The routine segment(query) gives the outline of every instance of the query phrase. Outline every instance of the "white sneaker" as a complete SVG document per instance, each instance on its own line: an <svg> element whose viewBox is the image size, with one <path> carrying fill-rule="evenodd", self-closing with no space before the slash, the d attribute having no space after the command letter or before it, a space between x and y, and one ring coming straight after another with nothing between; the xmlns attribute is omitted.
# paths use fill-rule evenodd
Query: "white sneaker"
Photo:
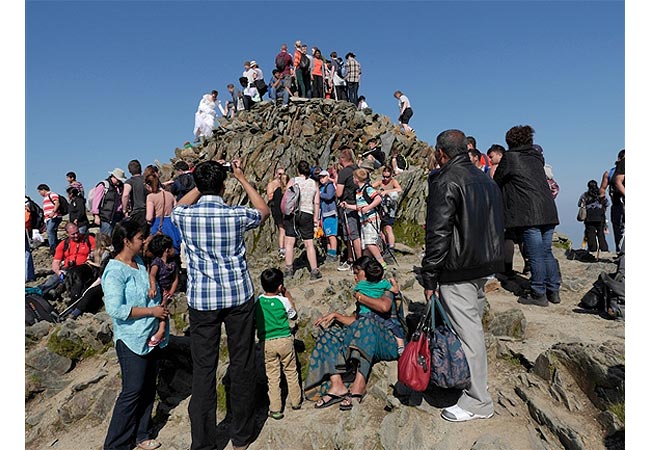
<svg viewBox="0 0 650 450"><path fill-rule="evenodd" d="M346 261L337 267L338 272L339 271L346 271L351 269L351 265Z"/></svg>
<svg viewBox="0 0 650 450"><path fill-rule="evenodd" d="M457 405L452 406L443 409L441 413L442 418L448 421L455 422L461 422L473 420L478 419L487 419L493 417L493 412L486 416L486 415L475 414L465 410Z"/></svg>

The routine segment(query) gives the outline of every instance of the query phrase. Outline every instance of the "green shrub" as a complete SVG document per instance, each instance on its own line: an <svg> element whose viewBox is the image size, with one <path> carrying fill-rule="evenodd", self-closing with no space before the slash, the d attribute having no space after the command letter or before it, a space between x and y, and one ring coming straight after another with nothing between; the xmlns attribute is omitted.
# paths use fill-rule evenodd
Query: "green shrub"
<svg viewBox="0 0 650 450"><path fill-rule="evenodd" d="M425 231L422 226L413 222L402 220L397 220L393 228L396 241L410 247L419 248L423 246L425 241Z"/></svg>

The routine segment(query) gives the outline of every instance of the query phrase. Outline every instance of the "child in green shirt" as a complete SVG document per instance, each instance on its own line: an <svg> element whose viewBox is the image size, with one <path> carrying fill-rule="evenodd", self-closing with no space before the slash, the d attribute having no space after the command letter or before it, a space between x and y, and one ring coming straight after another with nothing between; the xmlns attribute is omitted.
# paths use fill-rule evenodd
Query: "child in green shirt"
<svg viewBox="0 0 650 450"><path fill-rule="evenodd" d="M300 409L302 404L302 395L298 380L298 376L294 343L290 322L298 318L293 298L283 285L284 281L283 273L279 269L271 268L263 271L261 275L261 284L265 293L256 300L255 318L258 338L262 345L265 358L265 367L269 388L269 416L278 420L283 418L280 385L281 374L283 370L287 381L289 399L294 410Z"/></svg>

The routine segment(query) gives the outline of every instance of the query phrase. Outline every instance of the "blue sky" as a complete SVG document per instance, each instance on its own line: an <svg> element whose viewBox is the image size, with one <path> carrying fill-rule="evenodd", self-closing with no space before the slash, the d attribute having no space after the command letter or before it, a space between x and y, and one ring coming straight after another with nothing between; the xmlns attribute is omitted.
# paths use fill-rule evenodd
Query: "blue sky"
<svg viewBox="0 0 650 450"><path fill-rule="evenodd" d="M25 61L26 193L37 198L36 186L43 181L61 192L65 187L65 173L73 169L84 186L94 185L116 166L125 169L129 160L136 157L145 165L157 160L167 163L175 148L192 139L193 117L201 94L215 88L225 95L226 85L240 77L243 60L257 60L268 79L281 42L292 43L297 39L320 48L324 54L355 52L363 70L360 91L374 110L396 121L398 109L392 92L400 88L411 100L414 112L411 123L420 139L433 143L438 132L457 127L476 138L483 152L493 143L504 143L504 134L512 125L529 124L536 129L536 142L543 146L561 189L557 202L562 222L558 228L579 245L583 226L575 221L577 199L590 178L598 179L612 164L618 151L624 147L624 2L610 2L299 2L234 3L224 2L26 2L25 6ZM350 17L350 22L333 19L334 13Z"/></svg>

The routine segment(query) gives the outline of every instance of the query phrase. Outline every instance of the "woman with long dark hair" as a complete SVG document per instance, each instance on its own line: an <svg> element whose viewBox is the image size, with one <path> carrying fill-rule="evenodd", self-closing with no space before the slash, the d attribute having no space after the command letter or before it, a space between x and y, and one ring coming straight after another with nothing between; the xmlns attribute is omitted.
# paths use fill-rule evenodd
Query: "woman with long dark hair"
<svg viewBox="0 0 650 450"><path fill-rule="evenodd" d="M121 371L122 389L117 399L104 444L104 450L130 450L136 446L141 449L154 449L160 447L160 443L150 437L151 416L156 392L156 348L166 346L168 342L168 332L158 347L151 347L147 345L148 338L157 330L159 321L168 317L168 311L161 305L160 289L153 298L149 297L149 274L140 255L142 250L144 240L141 228L135 221L127 219L115 225L112 235L112 243L114 250L103 274L101 282L104 294L106 311L111 316L113 324L113 337Z"/></svg>
<svg viewBox="0 0 650 450"><path fill-rule="evenodd" d="M326 69L325 62L321 54L321 51L316 47L312 47L313 61L313 69L311 73L312 87L312 98L324 98L323 79L324 72Z"/></svg>
<svg viewBox="0 0 650 450"><path fill-rule="evenodd" d="M587 213L585 221L584 219L585 231L585 236L587 240L588 251L593 252L599 251L608 252L608 246L604 232L606 220L606 211L609 204L608 200L604 194L601 196L598 184L596 180L590 180L587 185L587 191L582 194L577 205L580 207L585 206Z"/></svg>

